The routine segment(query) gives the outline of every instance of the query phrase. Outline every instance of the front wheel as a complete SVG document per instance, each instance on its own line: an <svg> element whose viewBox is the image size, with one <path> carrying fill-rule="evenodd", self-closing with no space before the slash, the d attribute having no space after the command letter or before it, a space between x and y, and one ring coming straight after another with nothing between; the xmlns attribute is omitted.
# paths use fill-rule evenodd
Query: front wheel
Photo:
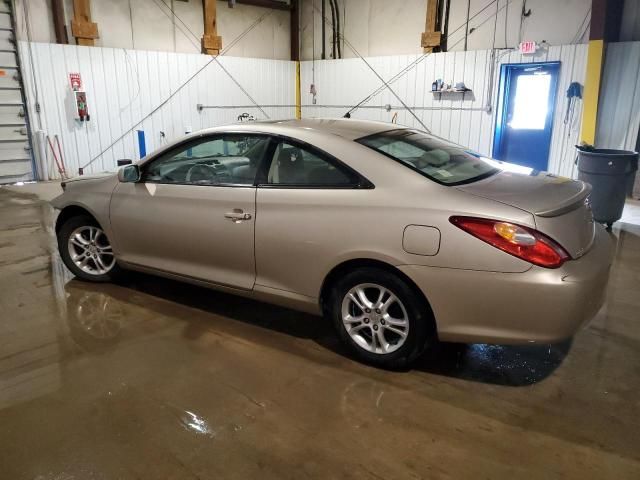
<svg viewBox="0 0 640 480"><path fill-rule="evenodd" d="M93 218L83 215L70 218L64 223L60 229L57 236L59 252L64 263L74 275L81 279L96 282L111 282L120 271L115 258L111 244L105 233Z"/></svg>
<svg viewBox="0 0 640 480"><path fill-rule="evenodd" d="M329 310L339 335L343 341L361 360L374 365L390 368L402 368L412 363L435 339L435 328L430 310L423 299L400 277L382 269L370 268L361 268L346 275L336 283L331 293Z"/></svg>

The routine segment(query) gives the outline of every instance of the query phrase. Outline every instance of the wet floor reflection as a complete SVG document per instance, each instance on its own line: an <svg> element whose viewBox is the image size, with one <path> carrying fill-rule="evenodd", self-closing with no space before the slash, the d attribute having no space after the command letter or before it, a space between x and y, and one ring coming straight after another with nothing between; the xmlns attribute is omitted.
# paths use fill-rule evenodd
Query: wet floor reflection
<svg viewBox="0 0 640 480"><path fill-rule="evenodd" d="M414 368L438 375L444 375L455 378L506 386L527 386L542 381L556 370L570 351L571 339L561 344L554 344L514 346L502 345L442 343L436 346L434 351L424 356Z"/></svg>
<svg viewBox="0 0 640 480"><path fill-rule="evenodd" d="M214 328L226 328L217 320L226 319L300 338L312 340L319 346L339 355L347 356L348 352L338 341L329 322L318 317L154 276L132 272L116 285L88 284L72 278L66 285L64 299L70 333L76 343L90 349L105 347L117 342L131 304L161 314L166 308L165 300L171 302L174 309L184 309L178 316L185 319L183 335L192 341ZM569 351L571 341L556 345L513 346L476 344L470 345L447 343L438 344L414 365L413 369L471 381L510 386L526 386L543 380L559 366ZM191 309L198 309L204 321L188 321L194 317Z"/></svg>
<svg viewBox="0 0 640 480"><path fill-rule="evenodd" d="M98 348L103 348L118 342L123 326L126 321L126 313L121 303L106 292L97 291L93 285L87 285L72 279L65 287L65 306L67 322L70 336L76 344L88 350L94 350Z"/></svg>

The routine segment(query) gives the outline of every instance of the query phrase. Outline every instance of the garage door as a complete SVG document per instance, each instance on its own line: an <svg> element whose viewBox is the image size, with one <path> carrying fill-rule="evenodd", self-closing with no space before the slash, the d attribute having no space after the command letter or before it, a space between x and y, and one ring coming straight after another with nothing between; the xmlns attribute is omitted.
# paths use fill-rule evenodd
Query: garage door
<svg viewBox="0 0 640 480"><path fill-rule="evenodd" d="M11 2L0 2L0 183L11 183L33 179L31 154L25 110L24 99L15 39L13 16L10 6Z"/></svg>

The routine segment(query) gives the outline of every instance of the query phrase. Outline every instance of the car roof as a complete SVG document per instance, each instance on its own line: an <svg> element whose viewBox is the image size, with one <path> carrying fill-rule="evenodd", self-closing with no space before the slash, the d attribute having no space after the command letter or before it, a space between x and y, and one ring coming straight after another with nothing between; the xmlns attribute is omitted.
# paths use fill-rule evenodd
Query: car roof
<svg viewBox="0 0 640 480"><path fill-rule="evenodd" d="M151 161L159 155L190 139L201 137L208 134L245 131L280 135L298 138L296 134L307 133L315 133L329 138L337 136L345 140L350 141L377 133L393 130L409 128L408 127L384 122L341 118L316 118L312 119L295 119L281 120L251 121L206 128L176 139L160 148L139 161L140 165Z"/></svg>
<svg viewBox="0 0 640 480"><path fill-rule="evenodd" d="M316 118L312 119L298 119L276 120L244 122L239 124L229 125L225 127L216 127L206 130L216 131L241 128L243 130L264 131L270 133L274 133L291 134L293 130L299 129L338 136L348 140L353 140L380 132L404 128L404 127L384 122L341 118Z"/></svg>
<svg viewBox="0 0 640 480"><path fill-rule="evenodd" d="M332 134L351 140L381 132L402 128L394 124L377 121L349 119L345 118L315 118L313 119L296 119L270 122L271 124L315 130Z"/></svg>

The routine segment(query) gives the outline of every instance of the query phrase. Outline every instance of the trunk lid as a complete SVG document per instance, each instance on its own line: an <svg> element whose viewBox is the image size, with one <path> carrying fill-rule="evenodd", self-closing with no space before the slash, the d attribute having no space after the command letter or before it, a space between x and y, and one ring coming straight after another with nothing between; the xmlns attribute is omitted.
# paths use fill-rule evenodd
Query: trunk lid
<svg viewBox="0 0 640 480"><path fill-rule="evenodd" d="M470 194L497 201L533 213L537 229L555 240L574 258L578 258L588 251L594 240L595 226L588 198L591 188L588 184L543 172L537 172L531 175L503 171L481 181L455 187Z"/></svg>

